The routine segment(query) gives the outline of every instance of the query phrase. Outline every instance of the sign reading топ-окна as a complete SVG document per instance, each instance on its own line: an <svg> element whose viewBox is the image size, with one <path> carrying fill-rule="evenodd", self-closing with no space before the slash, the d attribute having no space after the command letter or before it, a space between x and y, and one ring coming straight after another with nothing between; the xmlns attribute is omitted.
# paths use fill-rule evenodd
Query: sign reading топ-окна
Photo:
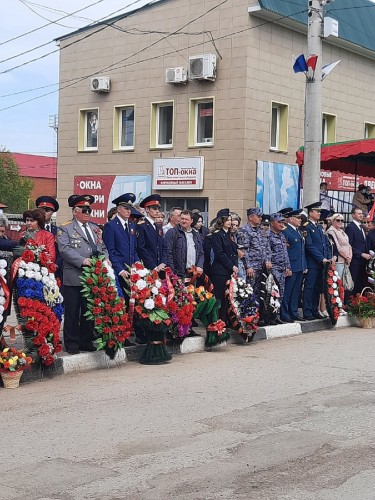
<svg viewBox="0 0 375 500"><path fill-rule="evenodd" d="M152 188L155 190L170 190L174 189L185 190L199 190L203 189L204 157L200 156L198 157L186 157L164 158L153 159L153 181Z"/></svg>

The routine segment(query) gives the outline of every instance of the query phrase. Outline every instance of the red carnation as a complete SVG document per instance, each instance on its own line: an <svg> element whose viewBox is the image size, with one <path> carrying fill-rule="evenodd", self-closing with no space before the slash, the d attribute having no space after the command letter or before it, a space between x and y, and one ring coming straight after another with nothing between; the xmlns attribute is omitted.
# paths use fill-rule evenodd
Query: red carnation
<svg viewBox="0 0 375 500"><path fill-rule="evenodd" d="M94 282L92 278L90 277L89 277L86 282L87 282L88 285L93 285Z"/></svg>
<svg viewBox="0 0 375 500"><path fill-rule="evenodd" d="M54 364L54 356L50 354L48 355L44 358L43 363L46 366L52 366L50 365Z"/></svg>
<svg viewBox="0 0 375 500"><path fill-rule="evenodd" d="M44 357L50 354L50 349L48 345L47 344L43 344L38 350L38 354L42 357Z"/></svg>
<svg viewBox="0 0 375 500"><path fill-rule="evenodd" d="M92 289L92 291L94 294L98 294L99 292L99 288L98 286L94 286Z"/></svg>
<svg viewBox="0 0 375 500"><path fill-rule="evenodd" d="M39 257L40 262L42 266L46 266L50 259L49 260L49 256L46 251L41 252L41 253Z"/></svg>
<svg viewBox="0 0 375 500"><path fill-rule="evenodd" d="M101 273L101 269L97 268L96 269L95 267L94 272L96 275L100 275Z"/></svg>
<svg viewBox="0 0 375 500"><path fill-rule="evenodd" d="M35 258L33 252L30 250L25 250L22 255L22 259L27 263L30 262L34 262Z"/></svg>

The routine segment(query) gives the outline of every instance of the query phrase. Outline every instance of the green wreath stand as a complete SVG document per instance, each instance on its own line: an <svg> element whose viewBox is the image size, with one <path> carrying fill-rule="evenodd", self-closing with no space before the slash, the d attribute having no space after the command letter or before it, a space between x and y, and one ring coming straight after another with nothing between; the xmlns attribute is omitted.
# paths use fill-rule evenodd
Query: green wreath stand
<svg viewBox="0 0 375 500"><path fill-rule="evenodd" d="M141 364L154 365L167 363L173 359L166 344L166 335L169 327L163 323L158 325L147 319L134 318L134 325L138 331L141 331L147 340L147 344L139 360Z"/></svg>

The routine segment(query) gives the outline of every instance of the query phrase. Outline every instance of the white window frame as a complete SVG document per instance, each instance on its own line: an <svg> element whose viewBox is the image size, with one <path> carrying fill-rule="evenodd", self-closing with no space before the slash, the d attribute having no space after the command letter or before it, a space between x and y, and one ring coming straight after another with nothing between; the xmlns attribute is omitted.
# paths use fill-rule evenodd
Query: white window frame
<svg viewBox="0 0 375 500"><path fill-rule="evenodd" d="M118 107L118 114L119 112L118 121L118 149L123 151L130 150L134 150L135 148L135 106L133 105L126 105L128 106L124 106ZM123 124L122 115L124 110L132 110L133 112L133 142L131 146L123 146L121 143L122 138Z"/></svg>
<svg viewBox="0 0 375 500"><path fill-rule="evenodd" d="M272 108L271 113L272 113L271 120L271 125L270 144L270 150L277 151L279 151L280 127L280 108L281 107L272 105ZM275 139L275 143L273 146L272 141L272 135L274 114L274 110L276 110L276 116Z"/></svg>
<svg viewBox="0 0 375 500"><path fill-rule="evenodd" d="M100 120L99 113L99 108L90 108L86 109L79 109L78 132L78 151L83 152L94 152L98 151L99 147ZM98 122L97 131L97 146L88 146L87 141L88 125L89 127L88 116L89 113L95 113L97 116L97 124Z"/></svg>
<svg viewBox="0 0 375 500"><path fill-rule="evenodd" d="M212 135L213 137L214 127L214 103L213 99L201 99L195 101L194 118L195 118L194 129L194 145L202 147L207 146L212 146L214 143L214 137L208 138L205 139L212 139L209 141L207 140L203 142L198 142L198 131L199 109L199 105L202 104L211 103L212 105Z"/></svg>
<svg viewBox="0 0 375 500"><path fill-rule="evenodd" d="M175 110L174 105L174 101L164 101L162 102L156 102L152 103L152 108L151 131L151 149L173 149L174 123L174 116ZM159 143L160 121L160 110L165 107L172 107L172 122L171 139L171 143Z"/></svg>
<svg viewBox="0 0 375 500"><path fill-rule="evenodd" d="M367 139L371 139L375 138L375 123L367 122L365 122L364 125L364 138ZM371 134L370 132L371 130Z"/></svg>

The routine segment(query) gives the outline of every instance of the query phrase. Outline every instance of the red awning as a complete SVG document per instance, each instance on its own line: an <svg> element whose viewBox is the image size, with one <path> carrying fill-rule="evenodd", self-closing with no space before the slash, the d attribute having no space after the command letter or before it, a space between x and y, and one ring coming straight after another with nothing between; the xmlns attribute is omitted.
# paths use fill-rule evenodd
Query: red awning
<svg viewBox="0 0 375 500"><path fill-rule="evenodd" d="M346 173L359 173L364 176L374 176L375 172L375 139L368 139L364 140L354 141L322 145L321 152L321 170L338 171ZM298 166L302 166L304 162L304 151L301 147L296 154Z"/></svg>

